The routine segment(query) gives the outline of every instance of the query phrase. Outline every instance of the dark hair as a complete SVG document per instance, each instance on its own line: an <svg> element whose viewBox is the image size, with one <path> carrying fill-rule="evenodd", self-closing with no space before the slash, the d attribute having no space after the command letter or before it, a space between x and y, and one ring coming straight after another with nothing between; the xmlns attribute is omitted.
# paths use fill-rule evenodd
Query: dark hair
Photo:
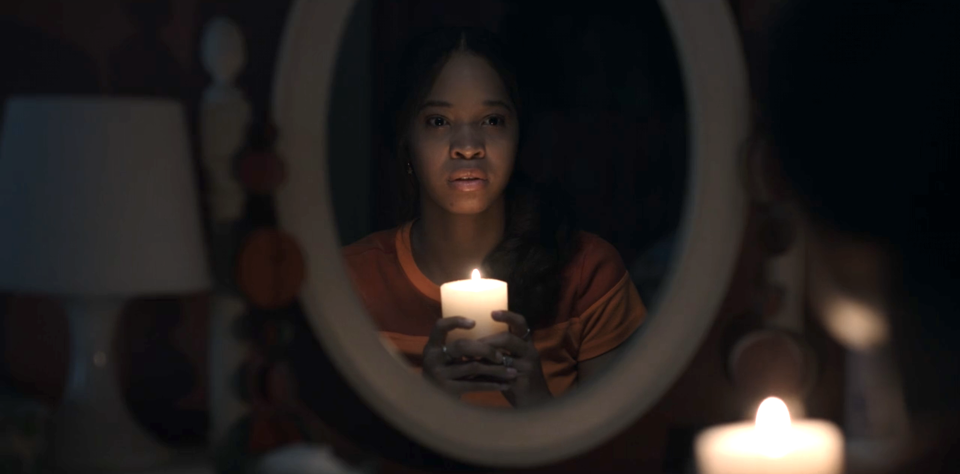
<svg viewBox="0 0 960 474"><path fill-rule="evenodd" d="M515 169L505 191L507 205L505 233L503 240L486 258L483 265L486 275L509 282L509 309L525 316L530 326L535 327L547 323L555 312L560 290L562 270L576 251L577 242L574 221L569 200L557 185L539 184ZM414 176L405 172L410 160L407 140L409 128L420 104L425 99L440 72L451 56L457 53L471 54L485 59L499 74L513 103L520 125L520 138L524 137L526 117L515 71L504 44L492 33L484 29L456 27L438 29L418 37L411 42L401 59L387 119L395 154L396 175L402 179L401 187L404 203L403 220L415 219L419 211L419 184Z"/></svg>
<svg viewBox="0 0 960 474"><path fill-rule="evenodd" d="M960 274L960 233L957 226L957 166L960 155L960 49L957 1L829 0L794 1L783 10L772 41L763 116L784 173L809 212L826 225L888 248L898 289L891 299L894 343L902 369L907 402L912 411L934 411L957 406L960 389L957 285Z"/></svg>

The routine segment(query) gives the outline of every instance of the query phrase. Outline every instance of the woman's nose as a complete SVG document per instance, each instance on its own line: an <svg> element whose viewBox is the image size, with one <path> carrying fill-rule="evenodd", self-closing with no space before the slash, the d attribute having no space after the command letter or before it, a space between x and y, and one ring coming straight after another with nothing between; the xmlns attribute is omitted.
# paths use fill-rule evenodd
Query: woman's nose
<svg viewBox="0 0 960 474"><path fill-rule="evenodd" d="M455 159L475 159L484 158L485 154L485 149L483 140L481 134L476 131L470 126L462 126L457 130L452 138L451 145L451 157Z"/></svg>

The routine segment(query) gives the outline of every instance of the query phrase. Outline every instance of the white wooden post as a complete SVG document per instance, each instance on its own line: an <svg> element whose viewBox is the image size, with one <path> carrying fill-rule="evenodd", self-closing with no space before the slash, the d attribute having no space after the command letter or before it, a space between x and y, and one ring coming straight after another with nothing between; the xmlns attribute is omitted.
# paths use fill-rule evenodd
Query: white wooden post
<svg viewBox="0 0 960 474"><path fill-rule="evenodd" d="M252 108L245 94L233 83L247 61L244 38L237 24L226 17L215 17L204 29L201 44L201 60L213 82L204 90L200 110L200 133L202 160L208 181L208 199L215 236L230 235L232 225L243 215L245 197L244 191L233 172L234 160L245 144L252 117ZM212 298L210 317L209 375L210 445L215 450L229 429L246 413L248 406L240 399L234 380L247 352L247 344L236 336L233 331L245 310L245 301L220 283ZM225 241L213 245L226 245Z"/></svg>
<svg viewBox="0 0 960 474"><path fill-rule="evenodd" d="M232 20L222 17L216 17L204 29L201 45L201 57L203 65L213 81L204 91L200 109L200 124L202 161L207 173L210 184L208 198L215 223L231 222L242 216L244 201L243 189L233 174L233 163L236 155L243 147L252 117L251 106L244 94L233 83L245 64L246 56L245 42L239 28Z"/></svg>

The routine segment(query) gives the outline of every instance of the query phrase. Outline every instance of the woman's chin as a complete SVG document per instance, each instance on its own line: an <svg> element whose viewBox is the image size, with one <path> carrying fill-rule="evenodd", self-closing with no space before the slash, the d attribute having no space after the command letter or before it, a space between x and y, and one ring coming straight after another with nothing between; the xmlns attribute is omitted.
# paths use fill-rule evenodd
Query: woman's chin
<svg viewBox="0 0 960 474"><path fill-rule="evenodd" d="M425 193L421 196L428 196L430 202L424 204L431 204L441 209L449 215L460 216L481 215L487 213L502 201L502 191L488 188L483 190L466 192L440 189L432 193Z"/></svg>
<svg viewBox="0 0 960 474"><path fill-rule="evenodd" d="M492 203L485 199L462 199L450 203L446 208L449 213L459 216L481 215L490 210Z"/></svg>

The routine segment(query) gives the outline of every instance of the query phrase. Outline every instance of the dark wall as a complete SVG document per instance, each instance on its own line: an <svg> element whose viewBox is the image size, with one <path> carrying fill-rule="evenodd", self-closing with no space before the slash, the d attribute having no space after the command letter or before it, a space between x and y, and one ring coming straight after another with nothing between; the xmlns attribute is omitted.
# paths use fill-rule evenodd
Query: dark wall
<svg viewBox="0 0 960 474"><path fill-rule="evenodd" d="M351 15L340 48L333 80L328 130L329 143L328 154L331 189L340 238L346 244L358 240L374 230L372 214L372 188L378 185L373 179L372 140L371 135L373 107L373 96L372 91L377 80L373 75L374 60L373 51L373 15L375 0L358 0Z"/></svg>

